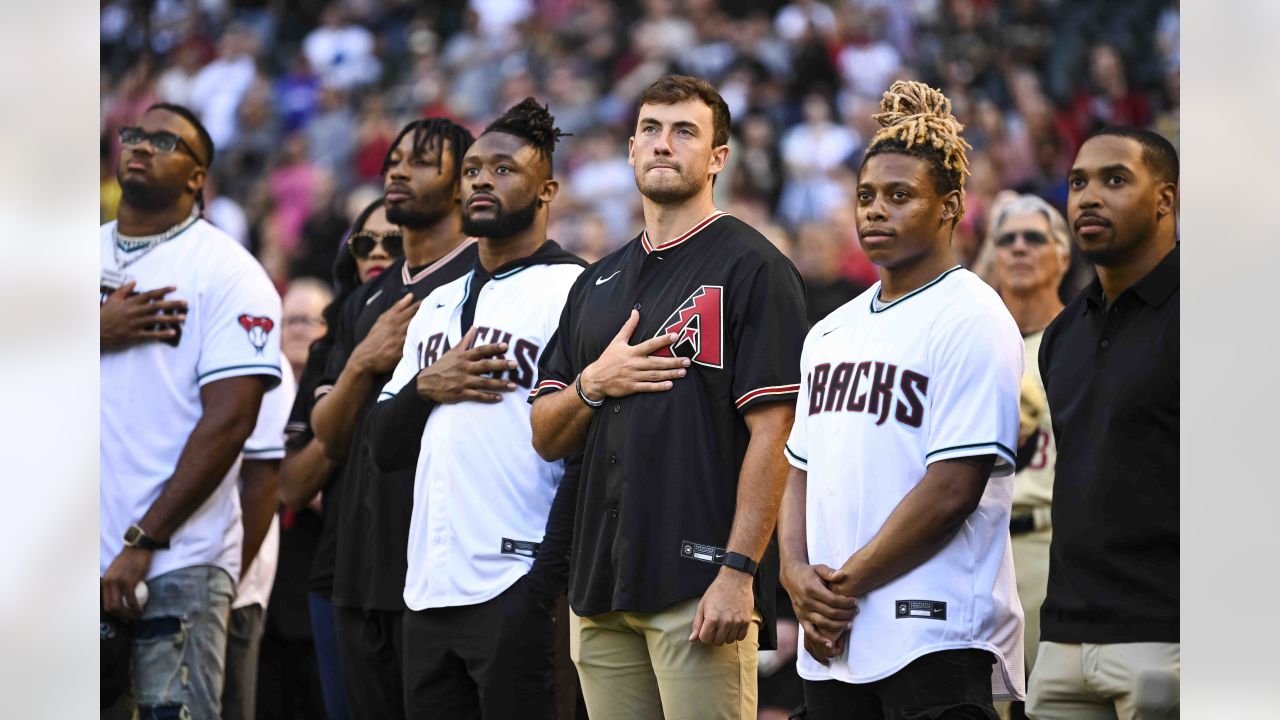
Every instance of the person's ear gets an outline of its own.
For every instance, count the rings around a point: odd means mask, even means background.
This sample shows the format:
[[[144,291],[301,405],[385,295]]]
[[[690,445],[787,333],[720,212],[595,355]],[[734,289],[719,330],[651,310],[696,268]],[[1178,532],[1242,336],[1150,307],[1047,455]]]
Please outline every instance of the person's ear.
[[[713,148],[712,156],[710,162],[708,170],[713,177],[723,171],[726,165],[730,150],[728,144]]]
[[[1158,189],[1157,208],[1156,207],[1157,219],[1161,219],[1166,215],[1172,214],[1176,212],[1178,197],[1178,189],[1176,184],[1171,182],[1165,182],[1160,185]]]
[[[945,195],[942,200],[942,211],[941,218],[944,223],[958,221],[963,211],[963,197],[960,190],[952,190]]]
[[[557,180],[553,179],[547,179],[543,183],[540,191],[538,195],[539,202],[545,204],[550,204],[554,199],[558,193],[559,189],[559,184]]]

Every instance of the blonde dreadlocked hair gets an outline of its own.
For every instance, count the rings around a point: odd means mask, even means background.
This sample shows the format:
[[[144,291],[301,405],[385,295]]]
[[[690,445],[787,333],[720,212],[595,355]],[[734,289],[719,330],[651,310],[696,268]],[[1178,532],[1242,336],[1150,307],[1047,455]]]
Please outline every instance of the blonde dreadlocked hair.
[[[961,193],[960,217],[963,215],[964,176],[969,173],[966,149],[972,148],[960,135],[964,127],[951,112],[951,102],[942,92],[919,82],[898,80],[882,95],[881,112],[872,117],[881,125],[864,154],[864,160],[882,153],[904,154],[929,161],[936,189],[943,194],[956,190]]]

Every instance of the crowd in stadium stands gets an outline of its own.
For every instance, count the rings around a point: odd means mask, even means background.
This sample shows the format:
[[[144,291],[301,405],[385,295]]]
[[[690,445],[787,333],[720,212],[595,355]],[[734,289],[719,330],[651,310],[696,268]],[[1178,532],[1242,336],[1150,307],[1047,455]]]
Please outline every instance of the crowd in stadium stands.
[[[855,173],[880,95],[894,79],[919,79],[945,91],[973,146],[966,213],[954,240],[958,261],[969,267],[978,255],[995,200],[1002,190],[1036,193],[1061,210],[1066,199],[1065,170],[1085,134],[1103,123],[1154,127],[1177,145],[1179,76],[1177,3],[1026,0],[843,1],[650,0],[634,4],[596,0],[473,0],[468,3],[417,3],[406,0],[351,0],[333,3],[212,0],[157,0],[144,15],[135,3],[112,0],[102,5],[102,217],[114,217],[116,130],[156,100],[185,104],[197,110],[219,149],[206,216],[251,248],[281,290],[297,276],[328,277],[334,253],[354,214],[379,192],[381,161],[396,130],[410,117],[442,114],[477,129],[528,94],[546,102],[569,137],[555,159],[562,186],[550,235],[590,261],[621,245],[639,230],[639,197],[624,156],[635,94],[655,78],[674,70],[711,79],[727,100],[735,120],[730,165],[717,190],[719,206],[750,222],[787,251],[821,294],[835,281],[846,295],[874,281],[874,270],[858,252],[848,208]]]
[[[626,154],[639,92],[673,71],[709,79],[728,102],[733,118],[730,160],[715,189],[717,206],[756,228],[793,260],[807,284],[809,321],[816,322],[875,282],[878,274],[855,240],[852,196],[862,152],[874,133],[881,94],[897,79],[917,79],[945,92],[971,146],[965,213],[952,239],[956,261],[994,283],[994,228],[1001,207],[1019,194],[1033,194],[1065,212],[1068,168],[1085,137],[1100,126],[1122,124],[1151,128],[1179,145],[1179,12],[1177,0],[910,0],[639,0],[476,0],[439,4],[406,0],[104,0],[101,5],[101,221],[114,220],[121,193],[115,174],[121,150],[117,134],[157,101],[188,106],[199,115],[218,151],[204,190],[205,217],[252,251],[282,295],[302,277],[332,282],[334,260],[356,216],[382,193],[382,163],[399,129],[415,117],[447,116],[477,133],[497,115],[529,95],[548,105],[565,137],[553,159],[560,190],[550,217],[549,237],[590,262],[630,241],[642,227],[640,199]],[[785,705],[799,689],[767,677],[795,657],[794,626],[780,622],[781,652],[762,658],[762,710],[770,693]],[[1064,302],[1085,286],[1093,273],[1072,243],[1070,265],[1059,292]],[[296,575],[307,551],[285,540],[279,573]],[[268,614],[267,633],[306,634],[305,624]],[[301,294],[323,296],[328,291],[311,280],[295,285]],[[305,511],[286,513],[288,525],[317,521]],[[276,595],[291,593],[297,577],[276,585]]]

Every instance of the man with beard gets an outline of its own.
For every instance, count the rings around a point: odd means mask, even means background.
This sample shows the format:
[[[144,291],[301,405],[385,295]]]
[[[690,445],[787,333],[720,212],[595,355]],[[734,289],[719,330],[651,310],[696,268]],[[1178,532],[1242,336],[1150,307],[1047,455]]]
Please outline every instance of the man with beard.
[[[1179,552],[1179,245],[1177,236],[1178,158],[1173,146],[1161,136],[1141,128],[1115,127],[1099,130],[1081,146],[1068,177],[1068,215],[1077,246],[1096,267],[1098,277],[1059,314],[1043,333],[1039,361],[1058,449],[1053,498],[1048,590],[1042,609],[1039,657],[1031,677],[1027,715],[1044,720],[1075,718],[1177,718],[1179,710],[1180,655]]]
[[[133,687],[104,716],[129,716],[136,708],[145,716],[219,717],[229,613],[241,571],[243,535],[236,479],[230,472],[255,424],[264,392],[280,383],[280,300],[260,264],[233,239],[200,217],[200,195],[215,148],[206,131],[189,109],[158,103],[147,110],[138,125],[121,128],[122,151],[117,176],[123,193],[117,221],[101,226],[101,326],[100,563],[103,612],[133,624]],[[184,300],[160,299],[177,292]],[[158,289],[135,294],[135,287]]]
[[[311,416],[313,430],[331,460],[344,466],[338,485],[336,545],[332,595],[341,661],[352,717],[384,719],[404,717],[401,685],[403,594],[413,475],[410,470],[381,475],[369,455],[367,414],[400,358],[406,328],[421,298],[473,268],[476,256],[475,239],[466,239],[459,227],[459,161],[474,139],[466,129],[446,119],[432,118],[410,122],[394,141],[383,164],[387,220],[403,229],[403,258],[348,297],[339,316],[335,337]]]
[[[535,385],[537,361],[554,334],[566,295],[585,263],[546,238],[549,210],[559,186],[552,176],[552,154],[560,133],[547,109],[529,97],[489,125],[462,160],[463,230],[479,239],[479,256],[470,274],[429,294],[408,328],[402,359],[369,416],[373,457],[383,472],[417,466],[405,586],[404,646],[414,648],[404,663],[405,708],[409,718],[554,718],[554,600],[565,585],[573,496],[560,495],[555,528],[547,520],[566,464],[541,460],[532,447],[527,394]]]
[[[584,451],[580,482],[567,474],[563,487],[578,484],[569,591],[571,651],[591,718],[756,718],[757,647],[774,648],[775,559],[766,553],[787,471],[783,452],[799,383],[799,351],[806,329],[803,286],[796,268],[753,228],[713,207],[712,186],[727,160],[730,119],[726,103],[708,82],[686,76],[661,78],[643,92],[629,156],[642,197],[646,229],[630,243],[587,269],[571,289],[555,340],[542,358],[532,417],[534,447],[549,461]]]

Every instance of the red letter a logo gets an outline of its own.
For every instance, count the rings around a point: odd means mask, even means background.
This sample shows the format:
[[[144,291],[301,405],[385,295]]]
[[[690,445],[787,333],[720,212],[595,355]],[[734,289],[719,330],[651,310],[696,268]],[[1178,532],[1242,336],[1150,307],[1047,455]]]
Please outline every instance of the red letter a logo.
[[[654,355],[686,357],[699,364],[718,369],[723,368],[722,317],[722,287],[703,285],[688,298],[663,324],[662,328],[656,335],[675,333],[679,336],[672,346],[660,350]]]

